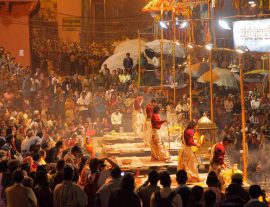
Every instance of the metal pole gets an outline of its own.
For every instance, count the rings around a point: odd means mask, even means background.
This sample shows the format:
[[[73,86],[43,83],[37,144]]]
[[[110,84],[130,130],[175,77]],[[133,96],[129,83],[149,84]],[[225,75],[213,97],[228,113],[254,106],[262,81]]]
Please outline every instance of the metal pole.
[[[193,118],[192,113],[192,73],[191,62],[192,64],[191,57],[191,51],[189,51],[189,90],[190,106],[189,116],[191,122]],[[189,45],[191,42],[191,21],[192,11],[190,8],[189,13],[190,11],[189,17],[190,21],[189,22],[189,31],[188,33],[189,37],[188,35],[189,39]]]
[[[270,94],[270,54],[269,52],[268,63],[268,94]],[[269,3],[269,8],[270,6],[270,1]]]
[[[138,44],[138,48],[139,46],[138,51],[138,56],[139,54],[138,59],[138,89],[140,87],[141,75],[141,64],[140,66],[141,58],[141,48],[140,37],[140,33],[138,29],[138,42],[139,40]]]
[[[240,84],[241,102],[241,106],[242,124],[242,138],[243,156],[243,179],[245,183],[247,180],[247,156],[246,139],[246,126],[245,121],[246,123],[245,116],[245,111],[244,94],[244,90],[243,75],[242,58],[242,54],[239,54],[239,59],[240,77]]]
[[[161,90],[163,90],[163,45],[164,33],[163,29],[164,30],[162,26],[161,29],[161,33],[160,48],[160,67],[161,69],[160,74],[161,72],[160,76],[161,80],[160,79]],[[161,7],[161,19],[159,20],[163,21],[163,4]]]
[[[172,52],[173,64],[173,68],[174,84],[174,104],[176,104],[176,64],[175,55],[176,39],[176,28],[175,13],[175,8],[173,8],[172,14],[173,30],[173,45]]]
[[[210,73],[210,108],[211,116],[211,120],[214,124],[214,120],[213,105],[213,80],[212,65],[212,50],[210,50],[209,53],[209,57]]]
[[[189,103],[190,101],[189,105],[190,103],[189,118],[191,122],[193,118],[192,115],[192,75],[191,60],[191,51],[189,51],[189,100],[190,98]]]

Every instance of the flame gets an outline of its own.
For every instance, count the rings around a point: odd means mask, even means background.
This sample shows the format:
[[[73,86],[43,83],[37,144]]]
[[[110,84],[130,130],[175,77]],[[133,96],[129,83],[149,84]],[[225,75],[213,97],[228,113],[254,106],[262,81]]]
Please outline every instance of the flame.
[[[202,135],[200,137],[200,144],[202,145],[204,143],[205,137],[206,136]]]

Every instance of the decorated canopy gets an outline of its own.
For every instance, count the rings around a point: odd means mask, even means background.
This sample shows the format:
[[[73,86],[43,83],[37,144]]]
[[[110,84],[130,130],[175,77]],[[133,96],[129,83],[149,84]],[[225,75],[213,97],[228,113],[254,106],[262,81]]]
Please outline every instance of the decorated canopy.
[[[191,6],[196,6],[202,4],[207,4],[208,2],[208,0],[182,0],[181,2],[184,4],[193,5]]]
[[[184,15],[188,14],[190,8],[189,4],[185,4],[180,1],[176,0],[150,0],[147,5],[142,9],[142,11],[147,12],[155,12],[163,10],[164,11],[172,11],[174,8],[177,13],[181,13]]]

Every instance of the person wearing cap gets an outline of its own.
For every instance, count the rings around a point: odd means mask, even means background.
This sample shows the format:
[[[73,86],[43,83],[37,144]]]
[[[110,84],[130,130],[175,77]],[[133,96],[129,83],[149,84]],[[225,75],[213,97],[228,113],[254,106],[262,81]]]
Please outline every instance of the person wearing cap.
[[[227,159],[226,150],[233,142],[228,137],[224,137],[222,141],[217,143],[211,148],[210,165],[209,171],[211,172],[212,171],[216,173],[218,177],[219,177],[221,170],[226,169],[224,168],[229,167],[229,160],[226,159],[226,162],[225,159],[225,154]]]

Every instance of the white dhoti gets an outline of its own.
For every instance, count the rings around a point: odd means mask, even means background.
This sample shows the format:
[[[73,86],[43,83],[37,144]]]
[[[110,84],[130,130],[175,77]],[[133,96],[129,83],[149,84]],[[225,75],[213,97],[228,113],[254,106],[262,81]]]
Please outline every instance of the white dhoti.
[[[152,135],[152,126],[150,118],[149,120],[146,120],[144,124],[143,139],[145,145],[148,146],[149,146],[149,142]]]
[[[132,114],[132,126],[133,132],[137,135],[141,135],[141,134],[143,127],[144,120],[144,116],[141,112],[134,110]]]

